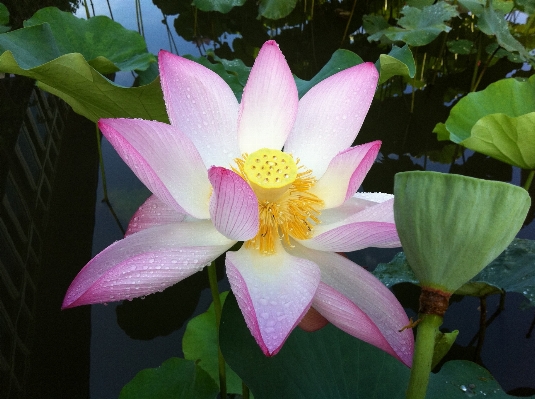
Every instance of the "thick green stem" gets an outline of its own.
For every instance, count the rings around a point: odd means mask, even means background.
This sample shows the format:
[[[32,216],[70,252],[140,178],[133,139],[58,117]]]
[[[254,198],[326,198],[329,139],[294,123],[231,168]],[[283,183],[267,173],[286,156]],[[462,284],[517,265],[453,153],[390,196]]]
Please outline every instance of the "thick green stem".
[[[443,320],[443,317],[429,314],[420,314],[420,321],[418,325],[413,361],[409,383],[406,395],[406,399],[424,399],[426,394],[432,362],[435,344],[435,339]]]
[[[528,177],[524,185],[524,189],[528,192],[531,185],[535,174],[535,170],[531,170],[529,173]]]
[[[219,331],[222,309],[219,293],[217,281],[216,266],[214,260],[208,268],[208,272],[210,287],[213,299],[214,308],[216,319],[216,330],[218,342],[218,361],[219,369],[220,391],[220,397],[223,399],[227,398],[226,378],[226,374],[225,361],[219,345]]]

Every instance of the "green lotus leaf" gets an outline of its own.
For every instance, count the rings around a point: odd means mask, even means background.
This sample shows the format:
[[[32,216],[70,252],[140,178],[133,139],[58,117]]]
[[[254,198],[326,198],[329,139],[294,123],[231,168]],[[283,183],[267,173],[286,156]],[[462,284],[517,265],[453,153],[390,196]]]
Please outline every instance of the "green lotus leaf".
[[[362,19],[364,29],[368,35],[373,35],[376,33],[381,32],[391,27],[384,16],[378,15],[368,14],[370,15],[364,15]],[[379,40],[382,38],[383,34],[382,32],[379,36],[374,38],[373,40],[368,37],[368,41]]]
[[[507,20],[505,18],[506,12],[500,11],[490,7],[486,7],[478,18],[478,28],[484,33],[488,35],[494,35],[499,45],[509,52],[517,52],[526,61],[535,61],[535,59],[531,56],[526,48],[517,40],[513,36],[510,32]]]
[[[437,134],[437,140],[440,141],[449,140],[450,138],[450,134],[446,127],[447,126],[443,123],[437,123],[437,124],[433,130],[433,133]]]
[[[359,64],[363,62],[362,58],[356,54],[348,50],[338,49],[340,50],[335,51],[328,62],[322,68],[311,80],[307,81],[295,78],[299,95],[300,98],[315,85],[326,78],[340,71]]]
[[[379,60],[376,62],[376,66],[380,72],[379,84],[383,83],[391,77],[394,76],[399,76],[414,77],[416,70],[414,59],[408,45],[401,47],[402,48],[393,45],[392,49],[389,54],[381,54]]]
[[[425,7],[431,5],[435,3],[435,0],[408,0],[405,4],[412,7],[416,7],[421,9]]]
[[[0,57],[0,71],[26,76],[37,80],[39,87],[63,99],[78,113],[95,122],[102,118],[117,118],[121,117],[130,118],[140,118],[168,122],[165,106],[159,80],[155,80],[151,84],[139,87],[127,88],[115,84],[103,76],[88,64],[82,55],[76,53],[64,55],[43,65],[28,69],[20,68],[10,51],[6,51]]]
[[[215,314],[213,302],[207,311],[195,317],[188,322],[182,343],[182,346],[185,359],[194,361],[211,376],[214,381],[219,381],[218,356],[218,342],[215,324]],[[237,394],[242,392],[242,384],[241,380],[227,364],[226,367],[227,392]],[[229,291],[220,294],[221,302],[223,305]]]
[[[71,53],[80,53],[90,65],[103,74],[113,73],[117,71],[144,70],[148,68],[150,64],[156,61],[155,56],[147,52],[145,41],[137,32],[128,30],[119,24],[104,16],[97,16],[88,20],[80,19],[69,13],[61,11],[54,7],[49,7],[37,11],[32,18],[24,22],[25,28],[6,33],[0,35],[0,52],[10,50],[18,64],[25,69],[31,69],[51,61],[63,55]]]
[[[468,148],[504,162],[521,168],[530,170],[535,169],[535,112],[531,112],[517,117],[511,117],[505,114],[491,114],[479,119],[472,128],[470,137],[462,141],[460,144]]]
[[[416,7],[404,6],[400,12],[404,15],[398,21],[399,27],[392,27],[379,31],[368,37],[368,41],[380,40],[383,35],[393,41],[401,41],[412,46],[422,46],[430,43],[442,32],[447,32],[451,30],[451,27],[445,23],[454,17],[459,15],[456,7],[443,1],[440,1],[432,5],[423,7],[422,9]]]
[[[193,0],[192,4],[202,11],[217,11],[221,13],[228,13],[233,7],[238,6],[242,6],[246,0]]]
[[[535,0],[516,0],[515,3],[519,6],[520,6],[523,11],[529,15],[535,13]]]
[[[464,176],[431,172],[413,172],[400,173],[396,174],[394,192],[395,197],[394,210],[396,225],[406,257],[421,286],[437,288],[447,292],[453,293],[477,274],[503,251],[511,242],[521,227],[527,214],[531,202],[528,193],[522,188],[501,182],[482,180]]]
[[[492,262],[468,282],[455,291],[455,295],[467,295],[479,297],[502,292],[514,292],[524,295],[528,301],[528,306],[535,306],[535,241],[522,239],[514,239],[512,243]],[[402,283],[418,284],[418,280],[408,263],[404,253],[400,251],[389,263],[379,264],[372,273],[389,287]]]
[[[478,120],[488,115],[501,113],[511,117],[516,117],[533,112],[535,109],[535,74],[526,81],[520,81],[513,78],[503,79],[491,84],[484,90],[478,92],[470,93],[464,97],[453,107],[445,124],[448,131],[450,140],[456,143],[460,143],[471,136],[472,129]]]
[[[241,99],[243,89],[245,84],[239,79],[237,74],[233,72],[226,69],[224,64],[221,59],[213,63],[204,57],[197,57],[189,55],[185,55],[184,57],[200,64],[211,70],[217,74],[227,83],[234,93],[239,102]],[[248,71],[247,74],[248,77]]]
[[[6,32],[10,30],[10,26],[8,26],[9,22],[9,16],[10,16],[9,12],[7,8],[4,4],[0,3],[0,33],[2,33]]]
[[[118,399],[148,399],[159,398],[163,399],[167,398],[188,399],[192,398],[201,399],[211,399],[215,398],[218,392],[218,387],[209,375],[201,368],[192,361],[176,358],[171,358],[163,362],[161,367],[142,370],[127,384],[123,388]]]
[[[259,12],[259,16],[274,20],[280,19],[285,17],[289,15],[294,9],[297,3],[297,0],[258,0]]]
[[[483,13],[485,8],[487,4],[487,0],[459,0],[459,4],[463,6],[474,15],[479,16]],[[498,10],[506,14],[510,12],[514,6],[514,2],[510,1],[496,0],[492,0],[492,7],[496,10]]]
[[[472,54],[476,52],[475,43],[472,41],[464,39],[456,39],[458,40],[447,41],[447,46],[450,52],[463,55]]]

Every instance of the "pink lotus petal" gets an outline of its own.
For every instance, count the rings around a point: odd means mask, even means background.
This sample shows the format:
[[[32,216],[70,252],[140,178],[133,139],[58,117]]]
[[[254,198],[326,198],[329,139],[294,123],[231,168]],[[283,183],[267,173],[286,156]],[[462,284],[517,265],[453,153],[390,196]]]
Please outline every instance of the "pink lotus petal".
[[[307,240],[299,240],[300,243],[308,248],[324,251],[339,252],[351,252],[369,247],[388,248],[394,248],[402,246],[394,223],[374,222],[354,222],[338,227],[316,235],[312,238]]]
[[[336,156],[339,152],[351,146],[361,127],[375,93],[378,77],[378,73],[373,63],[363,63],[340,72],[322,81],[307,92],[299,102],[299,108],[294,127],[285,145],[285,150],[301,160],[303,165],[312,170],[317,178],[322,176],[332,158]]]
[[[324,251],[341,252],[349,252],[369,247],[392,248],[401,246],[393,218],[393,197],[381,203],[376,203],[350,215],[341,220],[335,221],[331,219],[331,223],[323,223],[315,227],[313,237],[306,240],[299,240],[300,243],[308,248]],[[329,216],[333,217],[333,212]],[[355,204],[356,200],[351,203]]]
[[[396,357],[409,367],[411,366],[414,347],[414,337],[411,329],[400,330],[409,324],[408,318],[403,308],[391,291],[374,276],[363,268],[344,257],[335,253],[311,250],[296,243],[295,247],[290,250],[293,255],[312,260],[320,267],[322,283],[331,288],[327,290],[325,286],[319,287],[313,305],[318,311],[332,323],[353,335],[358,331],[353,331],[351,326],[353,317],[356,323],[364,323],[356,307],[365,313],[377,327],[393,351],[385,350],[389,353],[394,352]],[[351,306],[343,297],[354,304],[355,308]],[[365,330],[368,336],[370,330]],[[329,304],[330,300],[335,301]]]
[[[232,246],[236,242],[226,238],[218,232],[209,221],[168,224],[140,231],[112,244],[92,259],[79,273],[70,285],[61,308],[68,308],[86,304],[110,302],[138,297],[161,291],[200,270]]]
[[[394,199],[393,195],[378,193],[372,193],[374,194],[382,194],[381,201],[372,206],[367,207],[361,211],[356,213],[346,220],[348,221],[355,222],[365,222],[369,221],[380,222],[394,223],[394,213],[393,209]],[[371,194],[369,193],[357,193],[356,198],[366,198],[365,194]],[[376,195],[375,198],[380,197]]]
[[[243,92],[238,122],[238,137],[241,153],[251,153],[262,148],[281,149],[294,123],[298,105],[298,94],[294,79],[285,59],[276,42],[271,40],[266,42],[262,47],[256,59]]]
[[[322,210],[321,219],[323,225],[327,225],[343,221],[344,220],[361,214],[365,209],[377,206],[380,203],[393,200],[394,196],[391,194],[358,192],[341,205],[339,207]],[[388,220],[393,222],[393,202],[387,206],[390,208],[384,213],[389,213],[391,218]]]
[[[331,287],[321,282],[313,301],[313,305],[321,315],[325,315],[324,317],[334,325],[349,334],[359,339],[379,348],[393,356],[399,360],[401,360],[385,338],[373,320],[349,299]]]
[[[324,201],[326,209],[338,207],[355,194],[375,160],[381,145],[380,140],[350,148],[337,154],[331,161],[325,173],[311,190],[312,193],[316,195]]]
[[[209,218],[209,211],[208,207],[211,190],[211,186],[207,175],[207,171],[194,145],[187,137],[174,127],[163,123],[138,119],[100,119],[99,127],[121,157],[136,175],[151,191],[165,203],[180,212],[185,211],[195,217],[201,219]]]
[[[258,201],[255,194],[247,182],[233,171],[220,167],[212,167],[208,173],[209,179],[213,187],[213,191],[210,203],[210,215],[216,229],[227,237],[239,241],[244,241],[252,238],[257,234],[259,226],[259,216]]]
[[[159,199],[155,195],[151,195],[138,209],[130,221],[125,236],[130,235],[142,230],[157,226],[166,224],[183,222],[187,216],[185,212],[183,213],[177,212],[174,208],[170,207]]]
[[[197,148],[204,162],[206,170],[212,165],[227,166],[237,157],[241,156],[238,146],[237,135],[238,102],[231,89],[217,74],[197,63],[164,51],[160,51],[159,58],[160,77],[165,101],[170,122],[190,138]]]
[[[273,255],[262,255],[256,250],[247,249],[244,245],[238,252],[227,252],[226,261],[227,274],[232,290],[235,295],[248,327],[260,347],[267,356],[274,356],[280,349],[290,333],[308,310],[320,280],[319,270],[313,261],[298,258],[290,255],[281,248]]]

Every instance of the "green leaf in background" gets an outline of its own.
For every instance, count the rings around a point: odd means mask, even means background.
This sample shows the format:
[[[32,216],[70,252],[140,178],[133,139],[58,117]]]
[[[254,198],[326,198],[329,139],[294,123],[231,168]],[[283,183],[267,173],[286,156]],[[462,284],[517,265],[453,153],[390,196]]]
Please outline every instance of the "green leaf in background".
[[[214,64],[204,57],[197,57],[189,55],[185,55],[184,57],[200,64],[211,70],[220,76],[230,87],[239,101],[240,101],[245,83],[242,84],[244,75],[242,74],[247,73],[251,70],[242,63],[244,68],[239,75],[235,71],[239,64],[238,62],[234,63],[230,60],[226,65],[221,58],[217,60]],[[227,71],[226,67],[231,68]]]
[[[501,388],[489,371],[473,362],[461,360],[451,361],[444,364],[439,373],[435,374],[431,373],[426,397],[434,399],[449,399],[473,397],[480,397],[496,399],[515,398],[515,396],[507,395]],[[529,396],[533,399],[535,396]]]
[[[439,141],[443,141],[451,139],[450,138],[450,134],[446,127],[447,126],[443,123],[437,123],[437,124],[433,130],[433,134],[434,132],[437,136],[437,140]]]
[[[452,109],[448,118],[445,123],[445,127],[449,133],[449,139],[476,151],[498,158],[508,163],[522,167],[532,166],[534,162],[532,149],[535,138],[535,131],[529,128],[531,116],[535,109],[535,75],[527,81],[520,81],[513,78],[503,79],[489,85],[485,90],[468,94],[459,101]],[[481,120],[481,119],[488,116],[492,117]],[[493,130],[483,131],[488,128]]]
[[[411,283],[417,285],[419,283],[414,273],[409,265],[403,252],[398,252],[390,262],[378,264],[372,273],[386,286],[389,288],[401,283]]]
[[[522,226],[531,203],[530,197],[525,189],[506,183],[479,179],[458,175],[433,172],[413,172],[396,173],[394,188],[394,216],[401,243],[408,261],[422,287],[430,287],[453,293],[477,274],[503,251],[512,241]]]
[[[11,27],[7,24],[9,24],[10,15],[9,12],[7,8],[4,4],[0,3],[0,33],[3,33],[9,31]]]
[[[535,108],[535,75],[526,81],[521,81],[514,78],[509,78],[500,80],[491,84],[481,91],[470,93],[461,99],[452,109],[448,118],[445,123],[447,129],[450,133],[450,138],[453,142],[460,143],[469,137],[471,132],[472,128],[478,120],[487,115],[501,113],[505,114],[511,117],[517,117],[532,112]]]
[[[88,20],[80,19],[69,13],[61,11],[54,7],[49,7],[37,11],[32,18],[24,22],[25,28],[0,35],[0,51],[10,50],[21,68],[28,69],[34,68],[69,53],[80,53],[90,65],[103,74],[113,73],[117,71],[144,70],[148,68],[150,64],[156,61],[155,56],[147,52],[145,41],[137,32],[128,30],[119,24],[104,16],[97,16]]]
[[[202,11],[216,11],[224,14],[229,12],[233,7],[238,6],[242,6],[246,0],[193,0],[192,4]]]
[[[476,50],[474,42],[469,40],[462,39],[447,41],[447,45],[448,49],[451,53],[465,55],[472,54],[476,52]]]
[[[404,15],[398,20],[398,24],[402,28],[394,27],[389,27],[386,29],[375,33],[368,37],[368,41],[380,40],[383,34],[392,41],[401,41],[412,46],[422,46],[427,44],[434,40],[441,32],[449,32],[452,28],[445,23],[454,17],[459,15],[456,7],[443,1],[440,1],[432,5],[426,6],[422,9],[416,7],[404,6],[400,12]]]
[[[429,6],[435,3],[435,0],[407,0],[405,4],[409,6],[418,8],[422,9],[427,6]]]
[[[471,131],[471,136],[460,143],[464,146],[473,150],[518,167],[531,170],[535,169],[535,112],[531,112],[517,117],[510,117],[504,114],[493,114],[485,116],[477,121]]]
[[[213,302],[207,311],[197,316],[189,321],[183,338],[182,345],[185,359],[193,361],[210,375],[214,381],[219,382],[218,355],[218,343],[215,325],[215,315]],[[227,364],[226,369],[227,393],[242,394],[242,384],[241,380]],[[223,305],[229,291],[220,294],[221,302]]]
[[[227,297],[223,311],[220,335],[221,348],[227,361],[249,387],[257,399],[278,399],[282,398],[303,399],[317,398],[328,399],[352,399],[357,398],[404,399],[409,377],[409,369],[400,362],[384,352],[345,333],[330,324],[320,330],[309,334],[296,327],[278,354],[270,358],[263,355],[246,326],[242,314],[232,293]],[[466,361],[450,361],[445,364],[439,373],[431,375],[427,398],[437,399],[465,399],[467,395],[466,390],[474,390],[474,394],[499,399],[512,397],[505,394],[488,371],[474,363]]]
[[[517,40],[513,37],[509,30],[508,22],[506,21],[504,12],[496,10],[491,7],[486,7],[478,18],[478,27],[484,34],[497,36],[496,37],[497,42],[506,50],[512,52],[517,52],[526,61],[534,62],[535,58],[531,56],[524,46]]]
[[[258,4],[259,8],[259,16],[266,17],[264,18],[275,20],[283,18],[289,15],[293,10],[297,4],[297,0],[259,0]]]
[[[119,86],[108,80],[88,64],[81,54],[74,53],[65,55],[43,65],[29,69],[23,69],[16,62],[11,52],[7,51],[0,56],[0,71],[26,76],[37,80],[39,87],[61,98],[73,107],[74,111],[95,122],[104,117],[115,118],[121,117],[130,118],[139,118],[168,122],[165,106],[159,80],[155,80],[151,84],[141,87],[127,88]]]
[[[375,15],[372,14],[368,15],[363,15],[363,27],[365,31],[368,35],[372,35],[378,32],[381,32],[389,28],[390,26],[385,18],[381,15]],[[378,41],[383,36],[382,32],[380,37],[373,39]],[[369,42],[371,40],[368,38]]]
[[[515,239],[500,255],[479,273],[455,292],[456,295],[467,295],[479,297],[503,292],[514,292],[524,295],[528,301],[528,306],[535,306],[535,241],[522,239]],[[404,252],[399,252],[389,263],[379,264],[372,273],[388,287],[403,283],[418,284],[418,281],[407,261]]]
[[[471,13],[479,17],[483,13],[485,8],[487,5],[487,0],[458,0],[459,4],[466,8]],[[514,1],[500,0],[492,0],[492,6],[495,10],[499,10],[505,14],[510,13],[514,6]]]
[[[489,65],[493,65],[495,62],[501,58],[507,57],[508,60],[514,63],[523,63],[525,59],[518,54],[519,53],[507,51],[496,42],[494,42],[489,44],[485,47],[485,51],[487,55],[492,56]]]
[[[118,399],[189,399],[193,398],[198,399],[212,399],[216,397],[218,393],[218,387],[209,375],[201,368],[192,361],[176,358],[170,358],[157,368],[142,370],[127,384],[123,388]]]
[[[238,59],[230,60],[222,59],[214,54],[207,54],[217,62],[220,62],[228,73],[235,75],[237,78],[239,83],[244,87],[247,82],[251,68],[251,67],[246,66],[242,60]]]
[[[516,4],[521,7],[521,8],[526,14],[530,15],[534,13],[535,13],[535,0],[516,0]]]
[[[363,62],[362,58],[356,54],[348,50],[339,49],[335,51],[325,66],[309,81],[302,80],[296,77],[295,78],[299,95],[300,98],[315,85],[321,81],[334,74],[343,70],[359,64]]]
[[[379,59],[375,64],[380,72],[380,76],[378,84],[384,83],[388,79],[393,76],[404,76],[412,78],[414,77],[416,70],[414,59],[408,45],[401,47],[402,48],[393,45],[392,49],[389,54],[381,54]]]

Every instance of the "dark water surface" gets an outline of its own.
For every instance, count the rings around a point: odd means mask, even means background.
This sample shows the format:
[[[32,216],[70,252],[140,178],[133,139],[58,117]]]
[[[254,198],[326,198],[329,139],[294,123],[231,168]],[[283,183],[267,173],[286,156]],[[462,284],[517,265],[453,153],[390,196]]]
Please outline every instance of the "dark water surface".
[[[206,309],[211,301],[206,273],[200,273],[188,279],[188,284],[180,284],[163,292],[129,302],[90,306],[64,311],[59,310],[66,289],[76,274],[90,258],[115,241],[122,238],[122,232],[103,199],[102,183],[98,170],[94,126],[67,112],[64,117],[66,126],[58,143],[58,155],[50,168],[56,170],[44,212],[46,220],[36,235],[40,240],[38,253],[28,255],[28,259],[41,259],[34,275],[27,271],[20,274],[31,278],[26,293],[35,292],[14,314],[18,315],[19,338],[6,338],[12,329],[2,325],[2,353],[11,353],[17,366],[11,372],[11,378],[3,373],[7,365],[0,363],[1,381],[6,397],[17,398],[25,389],[27,398],[117,398],[122,387],[141,369],[158,366],[170,356],[181,356],[181,338],[188,318]],[[207,49],[217,47],[216,54],[227,59],[239,57],[251,66],[254,52],[273,32],[295,75],[309,80],[327,61],[340,44],[347,20],[341,11],[350,9],[353,2],[335,2],[316,7],[313,19],[308,21],[302,10],[292,13],[286,20],[263,25],[256,17],[256,3],[249,0],[241,10],[234,10],[225,17],[211,13],[199,13],[197,31],[194,38],[192,10],[185,1],[154,1],[170,13],[180,8],[181,15],[162,17],[162,11],[150,2],[142,1],[143,25],[149,51],[156,53],[162,48],[173,51],[175,43],[180,54],[203,55]],[[510,182],[519,185],[525,178],[519,170],[484,156],[467,151],[452,164],[452,144],[437,142],[431,131],[437,122],[444,122],[450,109],[445,105],[458,94],[467,92],[471,77],[471,70],[459,68],[455,73],[434,75],[414,97],[414,112],[410,112],[412,99],[410,88],[399,79],[379,91],[356,143],[380,139],[383,143],[380,156],[364,183],[364,191],[392,192],[394,173],[406,170],[436,170]],[[481,360],[507,391],[525,387],[535,389],[535,337],[526,338],[534,313],[533,308],[521,309],[522,295],[507,294],[504,312],[487,329]],[[149,194],[104,138],[102,144],[109,197],[120,223],[125,227],[133,213]],[[459,302],[453,302],[445,318],[444,329],[460,329],[454,356],[473,360],[475,343],[470,343],[479,330],[479,299],[466,298]],[[135,8],[132,1],[110,1],[115,20],[130,29],[137,30]],[[372,269],[378,262],[388,262],[398,250],[369,249],[351,254],[357,263]],[[344,47],[356,52],[366,61],[376,61],[381,50],[357,34],[350,45],[346,39]],[[479,89],[517,70],[522,75],[522,65],[500,61],[487,71]],[[520,231],[519,237],[535,240],[535,223],[531,222]],[[110,15],[105,0],[93,0],[96,14]],[[414,288],[402,287],[397,290],[411,300],[418,297]],[[489,317],[497,307],[499,298],[493,295],[487,302]],[[118,83],[127,84],[132,78],[129,74],[116,78]],[[355,16],[349,33],[359,29],[359,17]],[[228,283],[222,278],[219,289],[228,289]],[[167,21],[172,37],[171,41],[162,20]],[[27,327],[22,323],[24,312],[28,313]],[[3,189],[0,194],[9,194],[14,189]],[[8,231],[11,227],[4,221],[1,227]],[[174,25],[187,39],[178,36]],[[81,8],[76,15],[86,17]],[[26,380],[24,389],[16,385]]]

